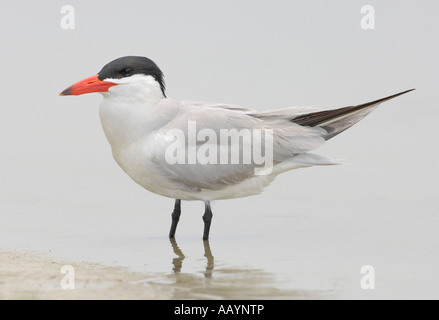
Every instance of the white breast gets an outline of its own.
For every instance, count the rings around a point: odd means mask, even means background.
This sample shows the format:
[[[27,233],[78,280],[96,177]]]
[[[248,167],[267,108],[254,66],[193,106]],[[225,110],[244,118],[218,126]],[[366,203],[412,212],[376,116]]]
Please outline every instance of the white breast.
[[[170,186],[160,177],[151,162],[149,153],[150,145],[153,141],[156,130],[172,118],[175,111],[172,104],[166,104],[167,108],[162,108],[161,103],[164,99],[160,86],[152,76],[136,75],[128,78],[110,80],[120,84],[111,88],[108,92],[102,93],[104,97],[99,113],[103,129],[107,139],[111,146],[113,157],[121,168],[136,182],[152,192],[162,194],[164,189]]]

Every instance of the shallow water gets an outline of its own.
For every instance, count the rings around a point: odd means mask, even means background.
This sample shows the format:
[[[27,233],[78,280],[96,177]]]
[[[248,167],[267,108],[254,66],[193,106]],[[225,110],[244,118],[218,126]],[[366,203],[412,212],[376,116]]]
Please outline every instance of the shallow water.
[[[436,273],[438,265],[437,240],[438,218],[432,207],[428,206],[421,210],[416,206],[424,200],[431,201],[427,193],[412,198],[396,186],[390,193],[382,185],[368,192],[360,187],[353,189],[348,186],[361,176],[366,180],[374,178],[368,167],[342,166],[329,168],[314,168],[287,174],[260,196],[243,199],[214,202],[213,207],[214,216],[210,241],[201,241],[203,204],[195,202],[182,202],[182,214],[175,241],[170,241],[167,237],[173,201],[149,194],[128,180],[125,188],[100,182],[106,192],[92,194],[65,190],[64,197],[56,194],[44,199],[37,199],[38,189],[34,195],[11,196],[3,201],[0,228],[0,243],[3,248],[23,248],[77,261],[88,261],[121,267],[148,275],[147,280],[174,289],[176,298],[266,298],[270,299],[405,298],[437,298],[439,283]],[[293,185],[310,175],[309,180],[334,175],[343,176],[343,184],[329,190],[325,185],[302,184],[302,188],[292,191],[280,187],[293,177],[297,177]],[[363,265],[372,265],[375,269],[375,290],[363,290],[359,284],[363,276],[360,272]]]

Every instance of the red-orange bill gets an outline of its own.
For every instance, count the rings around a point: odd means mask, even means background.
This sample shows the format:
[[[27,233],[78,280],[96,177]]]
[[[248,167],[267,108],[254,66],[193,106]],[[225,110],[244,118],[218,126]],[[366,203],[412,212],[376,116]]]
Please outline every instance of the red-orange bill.
[[[89,77],[78,82],[77,82],[60,93],[60,96],[69,95],[80,95],[88,93],[99,92],[107,92],[110,87],[117,85],[117,84],[112,82],[104,81],[98,79],[98,74],[93,76]]]

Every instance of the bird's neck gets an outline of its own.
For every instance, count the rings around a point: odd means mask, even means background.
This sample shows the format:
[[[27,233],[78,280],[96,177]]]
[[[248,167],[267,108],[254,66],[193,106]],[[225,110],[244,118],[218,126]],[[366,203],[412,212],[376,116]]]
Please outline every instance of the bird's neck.
[[[107,138],[113,149],[129,145],[136,141],[145,137],[154,129],[154,115],[157,114],[161,100],[164,99],[163,93],[155,88],[146,88],[139,90],[134,94],[121,90],[104,94],[104,98],[100,108],[100,116],[102,127]]]

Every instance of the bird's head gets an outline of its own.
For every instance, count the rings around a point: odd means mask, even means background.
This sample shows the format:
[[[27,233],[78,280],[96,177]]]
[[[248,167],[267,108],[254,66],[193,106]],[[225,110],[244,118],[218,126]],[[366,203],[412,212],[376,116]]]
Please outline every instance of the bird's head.
[[[117,94],[123,96],[130,96],[142,94],[149,94],[154,92],[165,97],[165,86],[163,73],[153,61],[145,57],[133,56],[125,56],[112,61],[104,66],[101,71],[97,74],[82,80],[70,86],[60,93],[61,96],[70,95],[80,95],[88,93],[98,92],[107,95]]]

